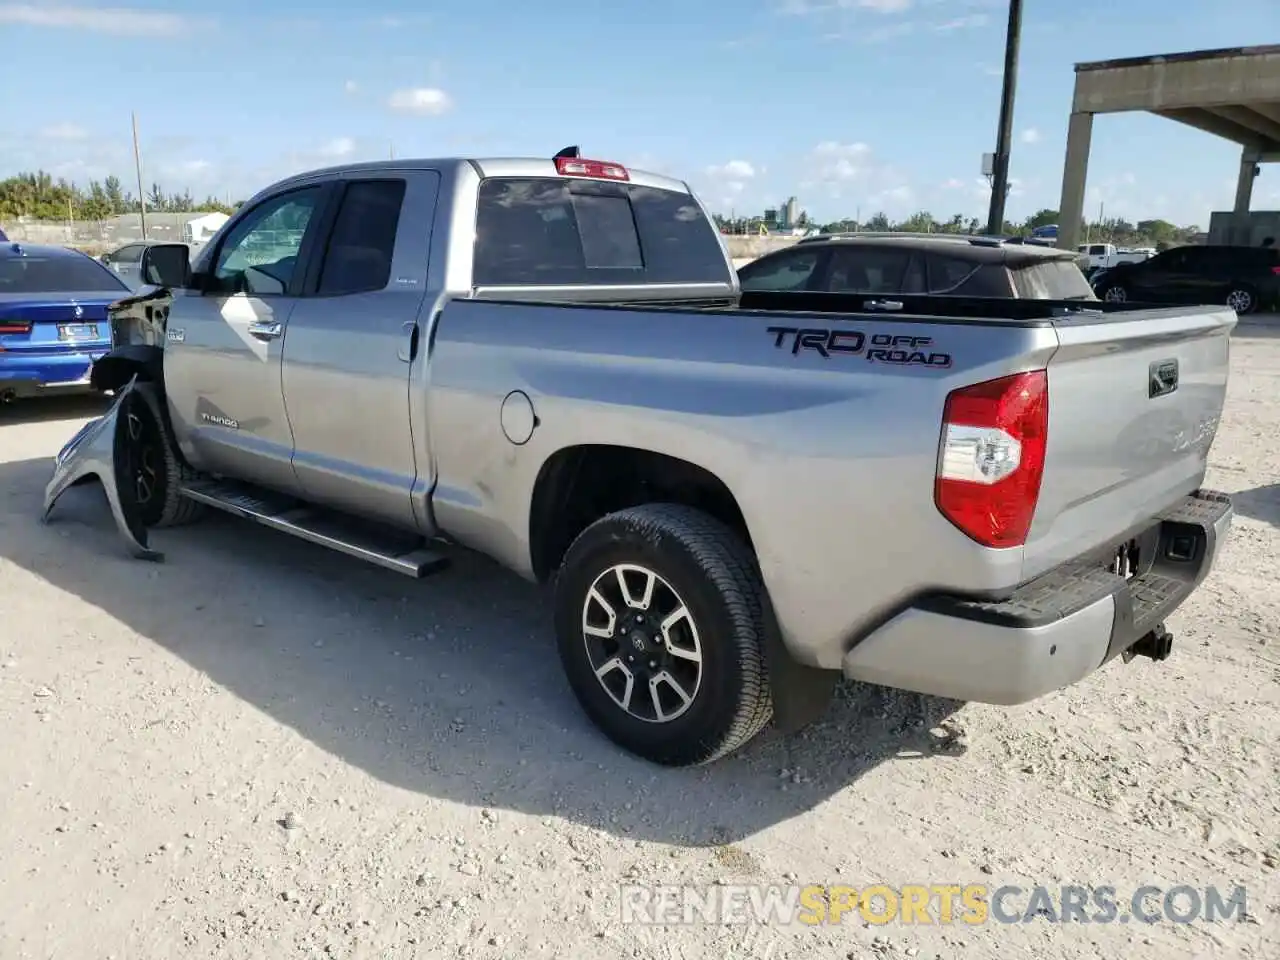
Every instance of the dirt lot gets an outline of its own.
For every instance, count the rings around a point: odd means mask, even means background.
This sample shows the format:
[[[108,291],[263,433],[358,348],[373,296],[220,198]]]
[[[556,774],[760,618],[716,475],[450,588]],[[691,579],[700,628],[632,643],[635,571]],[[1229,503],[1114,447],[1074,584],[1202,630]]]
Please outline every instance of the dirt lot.
[[[96,960],[301,957],[650,958],[1087,958],[1280,957],[1280,572],[1280,322],[1239,328],[1227,416],[1215,446],[1209,483],[1237,494],[1237,524],[1217,571],[1170,625],[1178,639],[1169,662],[1114,663],[1078,687],[1016,710],[944,703],[851,685],[820,724],[790,742],[768,734],[740,755],[705,770],[667,772],[623,756],[585,723],[562,680],[538,593],[483,561],[466,557],[447,575],[417,584],[226,517],[154,538],[169,560],[155,566],[124,559],[97,489],[73,490],[48,528],[36,521],[51,456],[93,407],[69,402],[0,411],[0,803],[0,958]],[[1122,904],[1140,884],[1248,887],[1248,919],[1226,923],[868,925],[854,915],[838,926],[637,926],[619,920],[619,883],[735,883],[1113,885]]]

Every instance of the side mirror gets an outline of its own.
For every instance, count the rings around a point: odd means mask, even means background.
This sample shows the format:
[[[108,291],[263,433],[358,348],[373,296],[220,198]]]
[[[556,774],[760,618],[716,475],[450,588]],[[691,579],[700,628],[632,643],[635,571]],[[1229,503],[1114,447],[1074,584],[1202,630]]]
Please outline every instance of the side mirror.
[[[170,288],[186,287],[190,281],[191,271],[188,246],[180,243],[150,245],[143,250],[139,267],[139,272],[143,283]]]

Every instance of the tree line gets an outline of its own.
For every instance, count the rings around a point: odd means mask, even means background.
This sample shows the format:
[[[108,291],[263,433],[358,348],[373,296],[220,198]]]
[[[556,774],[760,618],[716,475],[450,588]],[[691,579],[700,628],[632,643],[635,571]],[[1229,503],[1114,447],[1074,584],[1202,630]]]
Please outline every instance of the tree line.
[[[84,187],[40,170],[35,172],[24,172],[0,181],[0,221],[11,221],[24,218],[40,221],[100,220],[121,214],[141,212],[142,200],[124,188],[118,177],[110,176],[102,181],[92,180]],[[150,212],[216,212],[231,213],[239,204],[228,204],[210,196],[198,202],[188,190],[180,194],[167,192],[157,183],[153,183],[145,199],[146,210]]]
[[[955,234],[979,234],[985,231],[985,222],[973,217],[956,214],[946,220],[940,220],[927,211],[919,211],[900,221],[893,221],[882,211],[861,222],[851,219],[843,219],[819,225],[802,212],[797,218],[797,227],[819,228],[824,233],[859,232],[899,232]],[[1163,249],[1188,243],[1201,231],[1197,225],[1181,227],[1162,219],[1144,220],[1133,223],[1119,217],[1083,224],[1081,238],[1128,247],[1151,247]],[[1005,222],[1002,232],[1008,236],[1026,236],[1039,227],[1059,223],[1059,211],[1045,208],[1021,222]],[[729,218],[718,214],[713,217],[721,230],[730,234],[758,234],[767,225],[762,218]]]

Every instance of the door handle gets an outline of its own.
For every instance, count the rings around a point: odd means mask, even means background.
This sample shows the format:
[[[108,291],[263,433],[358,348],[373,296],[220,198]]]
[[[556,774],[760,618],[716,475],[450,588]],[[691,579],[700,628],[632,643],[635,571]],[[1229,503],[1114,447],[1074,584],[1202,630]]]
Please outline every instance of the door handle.
[[[282,336],[283,326],[280,321],[263,321],[250,323],[248,327],[248,331],[250,335],[263,339],[274,339]]]
[[[418,326],[416,321],[410,321],[402,324],[402,330],[403,338],[397,350],[397,358],[403,362],[412,362],[416,356],[418,341]]]
[[[862,305],[864,310],[871,311],[881,310],[886,311],[896,311],[904,309],[902,301],[883,300],[877,299],[865,301]]]

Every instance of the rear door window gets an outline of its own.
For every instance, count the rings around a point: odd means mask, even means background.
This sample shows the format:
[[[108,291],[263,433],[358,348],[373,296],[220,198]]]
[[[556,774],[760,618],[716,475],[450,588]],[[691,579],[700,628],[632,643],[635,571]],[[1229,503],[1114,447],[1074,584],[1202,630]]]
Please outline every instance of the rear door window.
[[[824,289],[833,292],[902,293],[902,283],[912,256],[910,250],[859,245],[834,248]]]
[[[1012,279],[1019,298],[1064,300],[1073,299],[1097,299],[1087,280],[1074,261],[1050,259],[1022,264],[1011,268]]]
[[[739,272],[741,289],[745,291],[797,291],[806,289],[816,270],[821,258],[821,251],[811,250],[791,250],[746,265]]]
[[[347,185],[328,241],[324,249],[317,293],[322,296],[348,295],[381,290],[387,286],[390,278],[396,237],[406,185],[402,179],[351,182]]]
[[[550,178],[490,178],[480,184],[472,283],[481,286],[564,285],[628,285],[654,283],[729,283],[729,267],[717,232],[690,194],[631,184]]]

